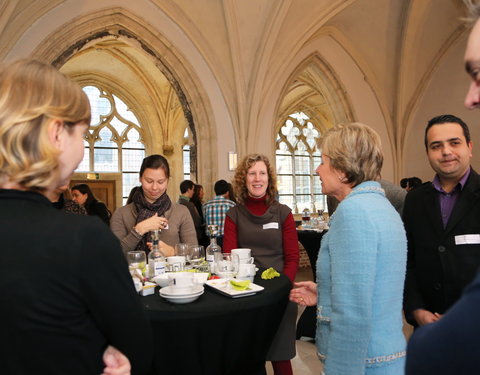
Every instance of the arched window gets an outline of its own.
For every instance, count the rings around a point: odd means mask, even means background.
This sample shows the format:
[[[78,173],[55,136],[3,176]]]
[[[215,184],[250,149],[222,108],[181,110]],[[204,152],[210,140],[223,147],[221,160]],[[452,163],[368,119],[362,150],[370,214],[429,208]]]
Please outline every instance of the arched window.
[[[289,115],[287,119],[281,127],[277,135],[276,144],[276,164],[278,180],[279,201],[289,206],[296,213],[300,212],[307,208],[311,210],[323,210],[327,211],[326,196],[321,193],[321,186],[320,181],[315,172],[316,167],[321,163],[321,153],[317,146],[317,142],[321,135],[319,130],[305,113],[301,112],[296,112]]]
[[[135,115],[122,100],[107,90],[94,86],[86,86],[82,88],[89,98],[92,112],[92,118],[89,130],[85,140],[85,154],[82,162],[77,169],[78,172],[122,172],[123,187],[122,192],[123,202],[125,203],[132,188],[138,185],[138,175],[142,161],[145,156],[145,147],[142,135],[142,129]]]
[[[191,173],[190,152],[190,139],[188,128],[187,126],[184,133],[183,146],[182,151],[183,149],[183,174],[184,180],[190,180],[191,178]]]

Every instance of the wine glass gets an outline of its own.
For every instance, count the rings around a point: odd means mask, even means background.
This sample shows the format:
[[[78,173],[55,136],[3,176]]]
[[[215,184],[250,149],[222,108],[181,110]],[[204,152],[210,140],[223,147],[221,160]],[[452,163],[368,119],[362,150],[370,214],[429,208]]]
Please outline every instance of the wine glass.
[[[227,253],[215,253],[215,273],[221,278],[232,278],[238,273],[239,265],[239,258],[237,254]]]
[[[175,245],[175,256],[185,256],[187,261],[189,260],[189,256],[188,245],[184,243],[179,243]]]
[[[129,267],[129,270],[132,276],[132,277],[136,277],[143,278],[143,274],[146,270],[146,253],[143,251],[129,251],[127,254],[127,259]]]
[[[189,247],[189,260],[192,265],[196,268],[197,267],[204,261],[205,257],[205,251],[203,246],[199,245],[193,245]]]

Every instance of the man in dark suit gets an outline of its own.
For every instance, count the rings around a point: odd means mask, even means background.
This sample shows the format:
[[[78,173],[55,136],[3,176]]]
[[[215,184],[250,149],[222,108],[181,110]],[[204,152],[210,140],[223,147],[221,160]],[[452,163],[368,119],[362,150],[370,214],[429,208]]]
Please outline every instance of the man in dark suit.
[[[425,145],[429,161],[436,174],[432,183],[425,184],[408,193],[405,203],[403,216],[408,240],[408,258],[404,300],[404,310],[407,321],[417,327],[439,320],[442,314],[459,299],[465,286],[473,280],[480,263],[480,177],[470,166],[472,147],[468,126],[460,119],[452,115],[441,115],[430,120],[425,131]]]
[[[428,324],[416,330],[409,340],[407,351],[406,375],[433,374],[437,375],[464,374],[475,374],[479,372],[480,364],[480,352],[478,340],[480,336],[480,274],[477,273],[477,277],[466,287],[463,295],[447,312],[442,318],[433,324]],[[475,22],[474,26],[470,34],[465,55],[465,64],[467,72],[471,78],[471,84],[465,99],[465,106],[470,109],[480,108],[480,1],[464,0],[470,11],[471,17]],[[478,195],[472,199],[472,207],[478,204]]]

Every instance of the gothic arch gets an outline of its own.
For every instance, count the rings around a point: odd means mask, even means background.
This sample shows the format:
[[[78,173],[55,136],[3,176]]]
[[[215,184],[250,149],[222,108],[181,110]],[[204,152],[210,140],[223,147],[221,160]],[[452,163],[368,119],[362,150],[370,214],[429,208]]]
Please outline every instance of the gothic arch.
[[[163,37],[155,33],[154,29],[130,12],[122,8],[112,8],[90,13],[80,18],[71,20],[46,38],[37,46],[33,53],[34,57],[48,61],[60,68],[66,65],[69,60],[100,43],[122,43],[133,49],[138,54],[143,56],[142,64],[147,60],[163,74],[170,83],[178,97],[187,123],[191,133],[196,142],[198,152],[196,162],[198,166],[211,165],[215,166],[217,162],[217,148],[215,120],[208,97],[189,62],[185,60],[181,53]],[[136,103],[134,96],[123,90],[126,102],[136,107],[140,118],[149,117],[148,113],[142,113],[142,103]],[[150,152],[160,152],[168,155],[172,145],[163,143],[163,148],[148,147]],[[212,172],[215,168],[202,168],[204,180],[213,180]],[[134,66],[139,61],[130,61]],[[183,135],[184,126],[180,133]],[[173,170],[180,166],[176,165]]]

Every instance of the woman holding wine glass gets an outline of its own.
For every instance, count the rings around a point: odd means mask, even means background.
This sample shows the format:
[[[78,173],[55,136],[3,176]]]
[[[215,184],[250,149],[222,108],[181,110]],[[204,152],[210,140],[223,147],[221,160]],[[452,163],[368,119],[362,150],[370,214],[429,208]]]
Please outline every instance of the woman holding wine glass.
[[[72,215],[54,208],[50,201],[56,188],[66,183],[82,159],[84,151],[84,140],[91,118],[88,98],[81,88],[51,66],[34,60],[24,59],[0,68],[0,236],[2,240],[2,260],[0,264],[0,316],[2,327],[0,338],[2,373],[11,374],[129,374],[131,369],[136,375],[149,372],[152,355],[152,338],[149,323],[144,314],[118,241],[99,219],[82,215]]]

